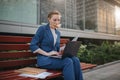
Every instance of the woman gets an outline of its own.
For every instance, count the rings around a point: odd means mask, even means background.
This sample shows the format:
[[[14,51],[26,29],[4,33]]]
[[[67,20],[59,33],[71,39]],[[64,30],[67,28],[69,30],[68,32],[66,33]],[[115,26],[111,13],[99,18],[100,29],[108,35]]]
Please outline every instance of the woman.
[[[54,55],[59,55],[60,45],[60,32],[56,29],[59,28],[61,17],[61,15],[59,11],[53,11],[48,14],[48,19],[49,23],[46,25],[40,26],[33,38],[31,42],[31,43],[30,47],[33,53],[37,53],[38,54],[37,57],[37,63],[40,68],[51,69],[61,69],[64,76],[64,80],[83,80],[82,74],[80,66],[80,62],[78,58],[77,57],[67,58],[62,59],[50,57]]]

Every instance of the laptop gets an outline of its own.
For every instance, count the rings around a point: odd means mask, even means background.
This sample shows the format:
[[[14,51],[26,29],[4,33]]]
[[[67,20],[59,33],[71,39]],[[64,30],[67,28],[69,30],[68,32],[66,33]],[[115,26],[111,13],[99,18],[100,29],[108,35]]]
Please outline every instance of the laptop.
[[[62,58],[69,57],[77,56],[78,51],[81,43],[80,41],[72,41],[67,43],[63,53]]]
[[[79,41],[70,41],[72,42],[68,42],[65,47],[64,50],[63,54],[61,55],[56,56],[52,56],[52,57],[57,58],[64,58],[68,57],[77,56],[78,51],[81,44],[81,42]]]

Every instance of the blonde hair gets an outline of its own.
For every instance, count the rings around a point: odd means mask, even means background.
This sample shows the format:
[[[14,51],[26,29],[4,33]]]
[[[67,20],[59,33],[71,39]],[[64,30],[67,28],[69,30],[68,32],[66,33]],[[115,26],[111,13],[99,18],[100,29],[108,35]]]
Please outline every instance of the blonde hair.
[[[61,13],[59,11],[55,10],[53,11],[48,14],[48,18],[50,18],[54,15],[60,15],[61,17]]]

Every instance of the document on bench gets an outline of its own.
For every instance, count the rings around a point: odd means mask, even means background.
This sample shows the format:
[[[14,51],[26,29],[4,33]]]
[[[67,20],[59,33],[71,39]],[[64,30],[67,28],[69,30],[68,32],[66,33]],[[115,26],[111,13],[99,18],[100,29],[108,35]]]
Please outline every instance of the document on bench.
[[[34,75],[30,74],[25,74],[23,73],[18,76],[29,77],[36,78],[45,79],[46,77],[51,75],[53,73],[47,72],[42,72],[42,73]]]
[[[44,69],[43,69],[31,67],[24,67],[26,68],[22,68],[14,71],[20,73],[19,77],[20,76],[29,77],[39,78],[43,79],[52,74],[52,73],[46,71],[48,70]]]

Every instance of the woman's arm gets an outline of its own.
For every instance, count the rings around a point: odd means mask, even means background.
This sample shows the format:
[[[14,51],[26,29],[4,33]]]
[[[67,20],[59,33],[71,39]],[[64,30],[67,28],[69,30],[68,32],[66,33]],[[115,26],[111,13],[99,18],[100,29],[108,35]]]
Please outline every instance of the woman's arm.
[[[42,54],[43,55],[48,56],[59,55],[59,53],[55,51],[47,52],[39,48],[40,49],[37,49],[34,53]]]
[[[30,44],[30,48],[32,52],[34,52],[39,49],[39,44],[40,44],[42,40],[44,35],[44,30],[45,32],[44,27],[45,26],[41,26],[41,28],[40,26],[36,33],[33,37]]]

